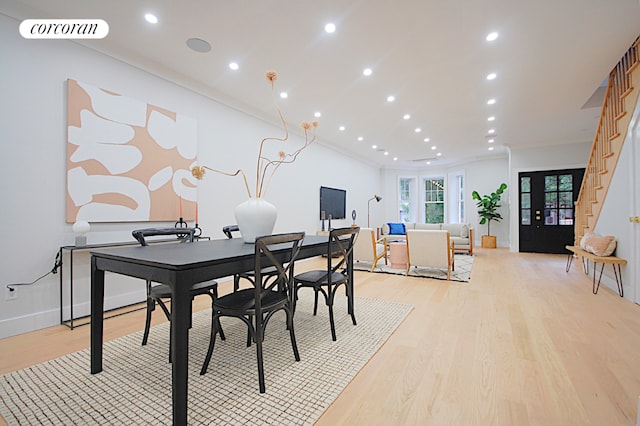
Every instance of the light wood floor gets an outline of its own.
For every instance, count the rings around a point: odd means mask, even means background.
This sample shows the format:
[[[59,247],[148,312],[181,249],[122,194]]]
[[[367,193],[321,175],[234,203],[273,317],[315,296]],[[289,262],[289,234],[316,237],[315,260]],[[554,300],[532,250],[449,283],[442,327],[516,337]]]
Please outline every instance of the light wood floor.
[[[621,298],[605,287],[596,295],[591,294],[591,281],[576,265],[565,274],[565,256],[511,253],[503,249],[487,250],[478,249],[470,283],[466,284],[361,272],[356,275],[356,295],[410,303],[416,308],[318,421],[318,425],[635,425],[640,385],[640,307]],[[12,371],[89,346],[89,327],[81,327],[71,331],[61,325],[27,334],[0,340],[0,373]],[[105,340],[142,329],[144,310],[105,321]],[[314,260],[300,263],[297,271],[323,265]],[[195,301],[195,310],[207,307],[206,298]]]

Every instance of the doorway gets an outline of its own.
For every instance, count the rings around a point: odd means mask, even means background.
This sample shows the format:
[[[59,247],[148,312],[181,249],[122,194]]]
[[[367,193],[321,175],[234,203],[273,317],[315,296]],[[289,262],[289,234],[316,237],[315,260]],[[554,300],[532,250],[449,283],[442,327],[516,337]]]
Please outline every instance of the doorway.
[[[574,204],[577,199],[584,174],[584,168],[559,170],[519,173],[519,252],[554,253],[566,253],[565,245],[573,245],[575,236],[574,229]]]

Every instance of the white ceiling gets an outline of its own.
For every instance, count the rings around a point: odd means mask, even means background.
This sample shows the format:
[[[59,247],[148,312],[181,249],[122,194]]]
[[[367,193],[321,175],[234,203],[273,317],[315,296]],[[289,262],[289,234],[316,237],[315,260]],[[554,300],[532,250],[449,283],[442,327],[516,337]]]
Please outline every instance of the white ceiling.
[[[101,18],[110,25],[108,37],[82,43],[254,115],[278,123],[264,71],[275,70],[280,74],[275,89],[288,92],[289,98],[278,102],[292,130],[320,110],[319,141],[384,167],[405,168],[447,166],[478,158],[504,155],[507,147],[525,147],[592,141],[600,113],[600,106],[583,108],[640,32],[640,2],[636,0],[325,0],[312,2],[303,0],[138,0],[0,0],[0,11],[19,20],[30,18]],[[206,40],[213,46],[209,53],[197,53],[186,47],[186,40],[194,37]],[[487,134],[490,128],[496,129],[495,149],[488,152]],[[156,14],[160,22],[152,26],[142,18],[147,11]],[[484,37],[493,30],[499,33],[498,40],[489,43]],[[429,165],[414,160],[435,157],[438,152],[443,155]],[[338,27],[332,35],[323,31],[329,21]],[[239,63],[239,71],[229,70],[231,60]],[[370,78],[361,73],[367,66],[374,70]],[[485,79],[490,72],[498,74],[494,81]],[[392,104],[386,101],[388,94],[397,98]],[[496,98],[496,105],[486,105],[489,98]],[[410,120],[402,120],[405,113],[411,114]],[[374,145],[390,154],[370,148]]]

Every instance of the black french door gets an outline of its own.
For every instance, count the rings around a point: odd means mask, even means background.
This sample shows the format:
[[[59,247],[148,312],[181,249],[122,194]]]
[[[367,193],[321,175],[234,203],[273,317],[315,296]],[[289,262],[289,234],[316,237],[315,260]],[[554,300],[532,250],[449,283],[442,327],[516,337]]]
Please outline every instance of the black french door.
[[[551,253],[566,253],[565,244],[574,245],[574,203],[577,199],[584,173],[584,169],[567,169],[561,170],[519,173],[519,251],[524,252]]]

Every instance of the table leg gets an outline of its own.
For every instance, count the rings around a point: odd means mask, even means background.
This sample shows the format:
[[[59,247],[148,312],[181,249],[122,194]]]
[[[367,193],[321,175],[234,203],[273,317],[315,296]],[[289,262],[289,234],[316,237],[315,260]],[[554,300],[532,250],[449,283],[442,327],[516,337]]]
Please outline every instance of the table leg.
[[[59,271],[59,283],[60,305],[60,324],[65,324],[63,315],[63,272],[64,270],[62,258],[63,254],[62,251],[62,247],[59,248],[58,257],[60,266]]]
[[[90,353],[91,374],[102,372],[103,331],[104,290],[104,271],[97,269],[96,260],[92,255],[91,262],[91,328],[90,339],[91,355]]]
[[[190,285],[183,285],[188,283],[184,280],[178,279],[172,287],[171,326],[171,340],[172,377],[173,425],[187,425],[187,419],[188,373],[188,341],[191,310],[191,298],[189,290]]]

